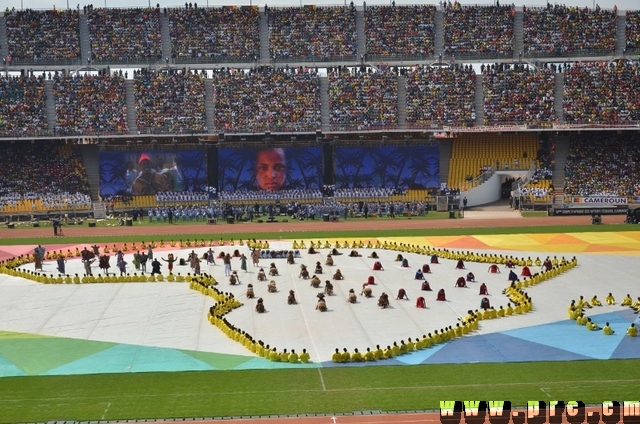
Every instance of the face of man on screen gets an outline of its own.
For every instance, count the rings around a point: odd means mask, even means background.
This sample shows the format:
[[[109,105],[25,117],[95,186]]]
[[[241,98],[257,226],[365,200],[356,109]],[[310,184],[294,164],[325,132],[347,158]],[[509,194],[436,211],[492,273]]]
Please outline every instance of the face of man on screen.
[[[283,149],[279,148],[261,150],[257,153],[256,160],[256,169],[255,169],[257,185],[259,189],[269,191],[277,191],[282,189],[286,181],[286,158]]]

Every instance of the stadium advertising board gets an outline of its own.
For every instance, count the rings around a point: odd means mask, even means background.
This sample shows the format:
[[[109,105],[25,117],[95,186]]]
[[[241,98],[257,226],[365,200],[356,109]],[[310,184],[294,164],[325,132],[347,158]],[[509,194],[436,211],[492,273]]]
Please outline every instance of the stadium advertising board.
[[[440,187],[439,168],[439,146],[377,146],[355,147],[336,147],[335,152],[335,180],[338,188],[360,188],[379,187],[403,189],[427,189]]]
[[[154,151],[145,152],[109,151],[99,152],[99,174],[100,182],[99,189],[101,197],[120,196],[153,195],[159,192],[206,192],[208,183],[207,179],[206,156],[202,150],[164,151]]]
[[[262,148],[223,148],[219,149],[218,161],[219,165],[219,191],[274,191],[304,189],[319,190],[322,183],[323,161],[321,147],[299,147],[275,148],[266,146]]]
[[[571,204],[576,204],[582,206],[588,206],[609,205],[607,206],[616,205],[625,205],[629,203],[626,197],[618,196],[565,196],[564,203]]]

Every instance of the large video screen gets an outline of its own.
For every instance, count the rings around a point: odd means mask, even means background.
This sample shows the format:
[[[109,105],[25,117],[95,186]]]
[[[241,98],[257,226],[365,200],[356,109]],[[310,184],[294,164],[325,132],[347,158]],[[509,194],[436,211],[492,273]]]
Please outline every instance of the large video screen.
[[[99,152],[100,196],[105,197],[116,195],[132,196],[141,195],[153,195],[159,192],[171,191],[176,192],[207,192],[208,178],[206,164],[206,156],[204,150],[184,150],[182,151],[159,151],[137,152],[115,151]]]
[[[299,189],[308,189],[319,190],[322,183],[323,160],[321,147],[291,147],[287,148],[225,148],[219,149],[218,163],[219,167],[219,191],[273,191]]]
[[[379,187],[403,189],[427,189],[440,187],[439,168],[439,146],[372,146],[368,147],[336,147],[335,152],[335,179],[337,188],[360,188]]]

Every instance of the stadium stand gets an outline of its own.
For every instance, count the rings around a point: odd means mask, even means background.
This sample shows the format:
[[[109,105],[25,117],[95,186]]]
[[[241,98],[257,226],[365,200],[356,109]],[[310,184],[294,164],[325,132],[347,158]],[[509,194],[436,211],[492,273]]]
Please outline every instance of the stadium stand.
[[[523,25],[523,36],[525,51],[527,55],[532,57],[573,56],[579,55],[586,56],[610,54],[614,52],[617,20],[617,10],[603,10],[598,6],[593,10],[556,4],[547,3],[547,8],[524,8]]]
[[[354,6],[319,7],[311,5],[302,7],[268,8],[268,21],[271,58],[278,61],[294,59],[337,60],[355,58],[357,52],[355,35],[356,19],[356,11]]]
[[[88,21],[91,44],[92,60],[98,62],[133,63],[155,61],[162,59],[161,48],[161,37],[160,14],[159,8],[144,8],[121,9],[99,8],[87,6]]]
[[[24,63],[45,64],[55,64],[62,65],[76,61],[80,58],[79,12],[72,10],[53,10],[39,11],[30,9],[22,10],[10,10],[5,11],[8,51],[8,55],[14,65],[20,65]]]
[[[137,127],[140,132],[147,133],[188,133],[205,131],[205,98],[204,83],[205,75],[197,72],[178,70],[169,72],[163,71],[150,71],[143,69],[134,73],[134,81],[137,115]]]
[[[65,145],[60,142],[46,141],[34,143],[22,144],[18,149],[11,144],[1,144],[0,149],[4,162],[0,172],[0,213],[31,213],[73,210],[88,210],[91,205],[87,175],[78,150],[71,145]]]
[[[411,70],[406,75],[406,115],[407,126],[426,127],[438,127],[442,125],[455,126],[472,126],[476,120],[475,107],[475,73],[471,67],[428,67],[424,66]]]
[[[636,10],[637,11],[626,11],[626,47],[627,53],[636,54],[640,53],[640,11]]]
[[[391,72],[362,72],[355,68],[352,72],[345,68],[333,69],[329,74],[330,123],[332,128],[338,130],[360,130],[393,128],[397,127],[398,76]]]
[[[116,75],[64,75],[56,73],[53,79],[56,110],[56,134],[61,135],[119,134],[127,133],[124,77]]]
[[[215,72],[213,77],[216,94],[214,104],[216,115],[214,119],[215,126],[226,133],[243,132],[253,133],[271,131],[278,132],[314,131],[321,126],[320,101],[320,81],[314,71],[302,68],[294,69],[255,69],[248,72],[236,71]]]
[[[511,5],[505,6],[462,6],[457,1],[451,6],[446,8],[444,20],[444,52],[457,58],[478,57],[512,57],[513,53],[514,25],[514,9]]]
[[[32,172],[40,171],[31,138],[55,135],[55,163],[45,185],[39,178],[24,186],[12,179],[3,182],[3,210],[30,212],[90,205],[88,181],[74,144],[99,144],[92,136],[104,136],[101,150],[111,142],[121,149],[141,148],[147,134],[166,136],[181,135],[191,143],[223,141],[226,133],[240,146],[239,137],[248,137],[254,145],[267,141],[266,133],[307,133],[305,142],[332,146],[337,138],[354,145],[359,136],[375,134],[367,143],[411,143],[412,136],[427,144],[444,137],[452,146],[451,155],[442,160],[441,178],[454,195],[487,170],[528,170],[535,161],[540,165],[522,188],[523,194],[548,203],[552,188],[551,171],[560,176],[552,154],[530,159],[552,128],[558,139],[572,130],[613,128],[612,132],[584,138],[598,146],[573,147],[566,166],[567,194],[638,195],[637,170],[622,154],[638,159],[631,144],[637,137],[614,131],[636,129],[640,121],[640,71],[638,61],[631,59],[640,49],[640,11],[626,11],[626,37],[617,32],[617,10],[578,8],[558,5],[536,8],[505,6],[464,6],[445,2],[439,9],[431,5],[397,6],[264,7],[210,7],[106,9],[87,6],[83,10],[7,11],[2,18],[8,32],[2,51],[4,76],[0,77],[0,136],[15,144],[11,156],[26,154],[33,160],[24,167]],[[432,191],[414,190],[385,194],[380,187],[370,187],[377,203],[392,204],[413,214],[434,199]],[[154,207],[159,203],[203,202],[208,193],[199,193],[204,199],[172,200],[168,197],[144,196],[116,200],[121,207]],[[239,206],[248,201],[266,204],[276,199],[247,192],[222,192],[219,199]],[[367,192],[336,192],[335,198],[355,211],[371,195]],[[293,201],[320,203],[320,193],[313,191],[285,193]],[[504,59],[504,63],[485,66],[477,75],[465,58]],[[601,155],[617,165],[600,174],[601,163],[585,162],[583,156]],[[516,60],[513,53],[521,12],[524,53]],[[89,65],[80,62],[86,42],[90,47]],[[602,54],[614,59],[605,62],[588,58]],[[78,174],[76,183],[69,182],[66,173]],[[453,132],[436,134],[445,127],[454,127]],[[461,134],[454,131],[475,131],[479,134]],[[125,74],[110,69],[126,67]],[[533,64],[532,58],[547,58]]]
[[[48,128],[46,115],[44,77],[4,77],[0,78],[0,134],[11,137],[20,137],[43,134]]]
[[[365,10],[365,31],[367,54],[368,59],[373,60],[380,58],[388,59],[390,58],[413,59],[433,56],[435,49],[435,6],[427,5],[401,6],[394,4],[390,6],[367,6]]]
[[[640,91],[636,88],[640,87],[640,68],[637,62],[619,61],[615,62],[584,62],[572,64],[564,73],[564,119],[567,124],[589,124],[593,123],[606,124],[636,124],[640,119]]]
[[[257,6],[246,6],[238,7],[232,6],[217,8],[204,8],[185,4],[184,8],[167,10],[170,24],[170,34],[173,53],[178,63],[188,63],[217,62],[258,57],[260,53],[259,14]]]
[[[640,181],[638,177],[640,170],[637,166],[640,162],[640,138],[637,134],[629,135],[622,135],[609,132],[605,133],[573,134],[570,137],[570,147],[565,168],[565,180],[564,191],[565,195],[631,196],[640,196]]]
[[[486,66],[483,65],[484,108],[485,124],[491,125],[516,124],[520,125],[524,124],[533,127],[550,127],[555,120],[554,101],[554,95],[555,77],[548,67],[535,69],[516,64],[512,66],[503,64]]]
[[[539,142],[535,133],[513,133],[500,135],[494,134],[459,134],[457,138],[453,138],[453,142],[448,181],[448,186],[464,189],[478,176],[493,169],[528,169],[531,165],[533,155],[538,149]]]

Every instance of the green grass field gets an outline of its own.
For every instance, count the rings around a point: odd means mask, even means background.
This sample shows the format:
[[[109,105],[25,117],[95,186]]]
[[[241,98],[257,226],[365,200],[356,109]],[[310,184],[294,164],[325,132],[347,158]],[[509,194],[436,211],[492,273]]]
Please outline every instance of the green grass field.
[[[369,411],[437,410],[441,400],[511,400],[515,406],[523,406],[527,400],[579,400],[589,404],[597,404],[607,400],[637,400],[640,360],[614,360],[532,363],[352,367],[313,369],[117,374],[80,376],[22,377],[0,378],[0,422],[5,423],[68,420],[82,421],[306,414],[336,414]],[[635,226],[614,225],[602,226],[586,226],[470,229],[347,232],[333,233],[286,233],[286,238],[327,239],[353,237],[477,234],[532,233],[606,231],[633,231]],[[0,245],[36,243],[42,240],[2,238]],[[101,241],[139,241],[140,236],[110,238],[105,236]],[[87,238],[64,238],[65,243],[97,242],[95,237]],[[251,234],[260,239],[281,238],[283,233]],[[192,238],[217,239],[214,234],[188,236]],[[235,234],[235,239],[248,238],[249,234]]]
[[[292,414],[351,413],[357,411],[383,411],[438,410],[440,400],[510,400],[514,406],[524,406],[528,400],[579,400],[589,404],[598,404],[605,400],[629,400],[637,397],[638,374],[634,372],[640,364],[639,360],[533,363],[437,365],[277,370],[126,374],[63,377],[21,377],[0,379],[1,423],[67,420],[81,421],[236,416],[257,416]]]

